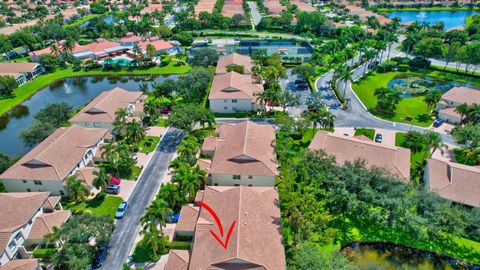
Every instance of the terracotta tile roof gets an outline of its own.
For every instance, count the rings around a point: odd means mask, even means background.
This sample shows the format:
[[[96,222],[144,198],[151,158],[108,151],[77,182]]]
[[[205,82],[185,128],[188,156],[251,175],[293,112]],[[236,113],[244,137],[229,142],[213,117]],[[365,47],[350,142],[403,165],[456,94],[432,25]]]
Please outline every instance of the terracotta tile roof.
[[[198,159],[196,163],[196,165],[198,165],[201,169],[207,171],[207,173],[210,169],[211,164],[211,160],[202,159]]]
[[[94,174],[94,172],[99,172],[99,168],[97,167],[92,167],[89,166],[78,169],[76,172],[77,177],[86,181],[87,186],[93,186],[93,181],[96,177]]]
[[[224,225],[224,230],[228,230],[233,221],[236,221],[228,246],[226,250],[215,241],[210,232],[212,230],[219,235],[217,226],[208,211],[201,209],[195,232],[195,237],[188,270],[207,269],[249,269],[282,270],[286,269],[285,256],[282,237],[278,193],[274,188],[268,187],[206,187],[202,201],[211,207],[217,214]],[[235,261],[239,264],[231,264]]]
[[[253,175],[258,176],[274,176],[278,174],[276,156],[274,147],[275,135],[274,127],[270,125],[260,125],[249,121],[245,121],[240,123],[231,125],[223,125],[219,130],[218,142],[215,149],[210,170],[211,174]]]
[[[480,207],[480,168],[460,164],[451,162],[447,162],[431,158],[427,160],[427,165],[429,174],[428,185],[429,190],[436,193],[440,196],[449,200],[475,207]]]
[[[118,49],[123,49],[123,48],[119,42],[106,40],[101,38],[99,38],[94,42],[84,45],[78,45],[78,44],[73,48],[72,53],[78,53],[85,52],[89,51],[95,54],[102,53],[106,53],[106,51]]]
[[[43,207],[49,209],[55,209],[56,205],[60,202],[61,197],[59,196],[52,196],[47,199],[48,200],[44,203]]]
[[[0,250],[3,251],[6,247],[12,233],[29,222],[47,200],[49,196],[49,192],[21,192],[17,193],[0,193]]]
[[[143,38],[139,36],[131,35],[133,36],[127,36],[120,39],[120,42],[124,43],[127,42],[138,42],[143,40]]]
[[[466,87],[454,87],[444,94],[443,94],[441,99],[458,103],[466,103],[470,105],[476,103],[476,104],[480,104],[480,90],[473,89]]]
[[[389,146],[371,141],[364,140],[326,132],[322,131],[318,131],[311,143],[309,147],[310,150],[318,150],[323,149],[328,155],[332,155],[335,157],[338,164],[343,164],[347,161],[353,161],[357,159],[365,159],[368,167],[376,166],[377,167],[384,168],[389,172],[400,177],[405,181],[409,181],[410,177],[410,150],[401,147]]]
[[[134,103],[138,101],[143,94],[137,91],[134,92],[117,87],[111,90],[103,92],[99,95],[91,102],[86,106],[78,113],[70,119],[70,122],[95,122],[112,123],[115,118],[115,113],[118,109],[122,108],[126,109],[129,105]]]
[[[10,261],[4,265],[0,266],[0,270],[35,270],[40,269],[39,267],[39,263],[37,259],[16,259]]]
[[[165,50],[175,47],[170,42],[162,40],[156,40],[154,41],[147,41],[143,42],[138,45],[143,51],[146,51],[147,47],[149,44],[153,46],[157,51],[164,50]]]
[[[222,75],[216,75],[214,78],[209,96],[209,99],[250,99],[254,102],[256,100],[255,93],[263,92],[263,85],[259,84],[254,84],[252,79],[250,75],[245,75],[237,73],[233,71]]]
[[[218,141],[218,137],[217,137],[207,136],[204,141],[202,146],[202,150],[207,151],[214,151],[216,147]]]
[[[10,74],[27,73],[32,72],[38,65],[38,63],[22,63],[0,62],[0,73]]]
[[[192,204],[189,204],[182,206],[180,213],[179,221],[178,222],[175,229],[177,231],[192,231],[192,233],[195,229],[196,222],[198,218],[199,214],[199,207],[195,206]]]
[[[244,67],[244,73],[251,73],[252,68],[253,66],[252,59],[248,56],[244,56],[240,54],[234,53],[231,54],[226,56],[220,56],[217,63],[216,70],[216,74],[220,74],[227,73],[227,67],[231,65],[242,66]]]
[[[71,212],[68,210],[58,210],[52,213],[45,213],[36,218],[33,224],[32,228],[28,237],[30,239],[41,239],[45,237],[52,232],[54,227],[60,228],[71,216]]]
[[[149,13],[154,11],[155,10],[162,11],[163,7],[163,5],[161,4],[151,4],[150,2],[149,6],[145,7],[141,10],[141,13]]]
[[[63,181],[75,168],[82,159],[85,154],[87,148],[97,144],[107,133],[107,129],[84,128],[77,125],[74,125],[67,128],[60,128],[39,144],[22,158],[0,175],[0,179],[36,180]]]
[[[167,270],[187,270],[188,268],[188,263],[190,258],[190,254],[189,251],[185,250],[173,250],[173,249],[169,251],[168,258],[167,262],[164,269]]]
[[[299,10],[306,12],[312,12],[317,11],[315,7],[311,5],[301,1],[292,1],[291,4],[296,5]]]
[[[456,107],[447,107],[449,108],[444,108],[439,110],[439,114],[440,113],[451,116],[459,118],[461,118],[461,113],[460,115],[457,111],[456,113]]]

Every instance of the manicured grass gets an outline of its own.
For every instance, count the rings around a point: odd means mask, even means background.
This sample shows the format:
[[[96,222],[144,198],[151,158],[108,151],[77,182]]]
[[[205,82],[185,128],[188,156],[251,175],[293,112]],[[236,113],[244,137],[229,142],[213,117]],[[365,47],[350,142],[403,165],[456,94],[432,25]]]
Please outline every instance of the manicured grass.
[[[140,75],[156,75],[179,74],[186,73],[191,70],[191,66],[187,65],[177,66],[175,61],[171,61],[166,67],[156,67],[141,69],[124,69],[120,71],[105,71],[101,69],[100,70],[84,71],[75,71],[70,67],[51,73],[41,75],[14,90],[14,98],[0,99],[0,115],[1,115],[7,112],[12,108],[30,97],[36,92],[46,87],[54,81],[70,77],[89,76],[117,76]]]
[[[369,224],[362,224],[345,218],[343,224],[339,224],[341,229],[342,239],[341,244],[344,245],[355,241],[374,242],[389,242],[423,250],[431,251],[447,255],[465,261],[475,263],[480,263],[480,243],[460,237],[451,237],[446,234],[442,237],[418,240],[416,235],[411,235],[397,229],[385,230],[374,227]]]
[[[138,263],[149,262],[154,262],[159,260],[160,255],[168,253],[170,249],[181,250],[188,250],[190,247],[190,242],[181,242],[177,241],[173,242],[167,242],[165,245],[166,248],[160,252],[155,256],[152,249],[150,245],[148,244],[142,239],[137,244],[134,250],[133,255],[133,261]],[[168,241],[168,239],[165,240]]]
[[[160,137],[152,136],[147,136],[139,143],[140,151],[140,152],[145,153],[149,152],[149,153],[154,151],[157,145],[160,140]]]
[[[33,257],[36,258],[44,258],[48,259],[49,258],[58,251],[54,248],[39,248],[33,251]]]
[[[160,118],[155,122],[155,126],[163,127],[167,127],[168,125],[168,119],[164,118]]]
[[[417,125],[420,126],[427,127],[433,122],[430,116],[430,112],[428,109],[423,96],[419,96],[402,99],[397,106],[397,109],[393,115],[385,115],[380,113],[375,110],[377,99],[374,95],[375,88],[387,87],[389,82],[397,76],[403,73],[401,72],[395,72],[379,73],[373,72],[360,81],[355,82],[352,86],[354,91],[370,112],[376,116],[387,120]],[[407,118],[412,118],[411,122],[407,121]],[[410,74],[415,75],[415,73],[411,73]]]
[[[74,202],[70,202],[66,204],[64,204],[64,208],[72,210],[75,213],[82,212],[86,212],[91,213],[96,216],[108,215],[113,218],[118,207],[123,200],[121,197],[107,195],[103,200],[93,199],[89,200],[84,203],[78,204]]]
[[[469,71],[468,74],[465,74],[465,70],[463,69],[459,69],[457,72],[457,69],[448,67],[446,68],[442,66],[431,65],[430,68],[436,70],[437,70],[445,74],[454,74],[464,77],[469,76],[467,77],[472,77],[476,78],[476,77],[480,78],[480,72],[475,72],[473,73]]]
[[[358,136],[363,135],[367,137],[372,140],[374,140],[375,132],[375,130],[373,129],[361,128],[359,128],[355,130],[354,136]]]

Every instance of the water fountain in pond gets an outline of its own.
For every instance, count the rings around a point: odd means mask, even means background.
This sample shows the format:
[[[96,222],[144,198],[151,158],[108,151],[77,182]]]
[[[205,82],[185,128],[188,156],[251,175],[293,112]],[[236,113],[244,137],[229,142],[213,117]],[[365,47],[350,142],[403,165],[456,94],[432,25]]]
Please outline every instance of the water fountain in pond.
[[[71,94],[72,92],[72,88],[71,90],[70,85],[65,82],[64,85],[65,93],[67,94]]]
[[[427,17],[426,12],[422,11],[417,15],[417,18],[422,19],[422,20],[426,18]]]

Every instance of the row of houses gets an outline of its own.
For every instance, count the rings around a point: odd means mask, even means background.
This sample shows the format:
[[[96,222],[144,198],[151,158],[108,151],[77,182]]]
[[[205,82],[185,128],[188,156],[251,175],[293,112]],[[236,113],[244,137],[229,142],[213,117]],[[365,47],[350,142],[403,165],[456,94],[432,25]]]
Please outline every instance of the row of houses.
[[[95,159],[101,159],[101,145],[110,140],[111,136],[109,132],[113,129],[113,122],[115,118],[115,111],[121,108],[126,109],[132,119],[140,116],[143,110],[143,102],[145,98],[141,92],[133,92],[118,88],[104,92],[98,96],[70,120],[71,126],[58,129],[19,160],[3,173],[0,177],[8,192],[49,192],[53,195],[67,195],[66,180],[69,176],[76,175],[84,179],[87,183],[89,188],[92,188],[93,174],[97,169],[94,165]]]
[[[175,41],[168,41],[162,40],[157,37],[146,38],[134,35],[133,33],[129,32],[126,36],[119,40],[107,40],[103,38],[98,38],[93,42],[85,45],[75,44],[71,51],[74,59],[79,60],[90,58],[96,60],[103,59],[109,57],[113,57],[124,54],[136,55],[132,50],[137,45],[145,56],[149,54],[147,49],[151,44],[157,53],[165,52],[171,55],[176,53],[182,50],[179,43]],[[38,62],[41,55],[55,53],[52,49],[52,47],[48,47],[40,50],[30,52],[29,55],[33,62]],[[64,42],[63,40],[58,42],[57,46],[59,50],[62,50]]]
[[[213,112],[220,113],[251,112],[261,108],[257,101],[256,95],[263,92],[263,85],[257,82],[253,79],[251,74],[253,66],[252,58],[234,53],[226,56],[220,56],[216,68],[216,74],[213,80],[209,97],[210,108]]]

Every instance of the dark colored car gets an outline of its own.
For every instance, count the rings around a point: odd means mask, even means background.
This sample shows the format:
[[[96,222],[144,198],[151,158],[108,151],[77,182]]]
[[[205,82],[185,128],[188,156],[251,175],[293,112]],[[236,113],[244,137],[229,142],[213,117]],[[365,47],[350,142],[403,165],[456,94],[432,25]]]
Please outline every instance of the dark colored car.
[[[115,218],[118,219],[122,219],[126,214],[127,210],[129,206],[127,202],[122,202],[119,206],[115,214]]]
[[[437,128],[441,126],[444,122],[444,120],[440,119],[436,119],[433,124],[434,125],[432,126]]]
[[[121,189],[119,185],[108,185],[107,188],[106,192],[112,194],[119,194]]]
[[[97,269],[100,268],[105,260],[108,253],[108,245],[102,245],[100,246],[99,246],[95,255],[93,259],[92,266],[93,269]]]
[[[296,79],[294,83],[297,84],[305,84],[306,82],[305,81],[300,79]]]
[[[383,138],[382,135],[383,134],[377,133],[375,137],[375,142],[380,143],[381,143]]]

